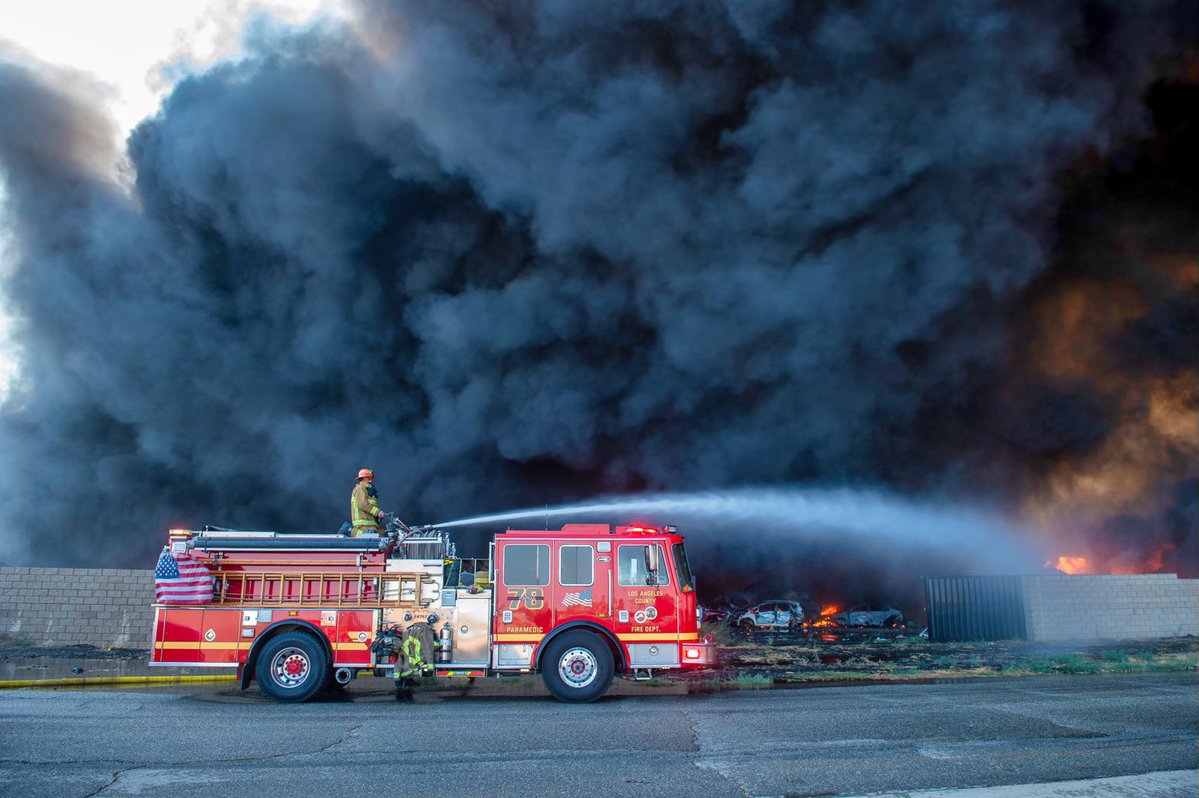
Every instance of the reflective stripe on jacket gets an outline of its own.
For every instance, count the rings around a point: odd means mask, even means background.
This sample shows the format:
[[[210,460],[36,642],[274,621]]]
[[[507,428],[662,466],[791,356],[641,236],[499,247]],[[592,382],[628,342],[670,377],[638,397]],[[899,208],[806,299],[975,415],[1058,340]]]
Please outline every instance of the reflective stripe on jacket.
[[[418,622],[409,626],[404,632],[402,642],[397,653],[397,662],[395,666],[394,675],[397,680],[420,675],[433,670],[432,660],[436,641],[432,628],[426,623]]]
[[[363,480],[357,483],[352,493],[351,500],[351,518],[352,524],[356,529],[380,527],[377,518],[381,512],[379,508],[377,498],[368,491],[367,481]]]

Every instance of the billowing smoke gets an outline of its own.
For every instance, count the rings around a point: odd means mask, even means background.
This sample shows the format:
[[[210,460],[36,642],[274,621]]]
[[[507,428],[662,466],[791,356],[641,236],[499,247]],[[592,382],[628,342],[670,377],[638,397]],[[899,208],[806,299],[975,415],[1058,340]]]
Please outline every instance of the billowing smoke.
[[[1063,553],[1196,572],[1195,172],[1194,96],[1195,11],[1190,3],[974,3],[608,2],[594,3],[365,2],[357,25],[258,35],[245,57],[184,80],[131,136],[121,179],[111,178],[110,129],[74,78],[0,63],[0,164],[14,256],[2,285],[21,349],[20,380],[0,419],[0,558],[19,563],[147,565],[171,525],[333,530],[344,520],[352,476],[362,464],[377,469],[384,506],[415,522],[627,492],[794,485],[871,486],[909,495],[970,501],[1026,521]],[[731,531],[706,569],[743,568],[763,550],[738,555]],[[904,556],[903,540],[890,536],[862,559]]]

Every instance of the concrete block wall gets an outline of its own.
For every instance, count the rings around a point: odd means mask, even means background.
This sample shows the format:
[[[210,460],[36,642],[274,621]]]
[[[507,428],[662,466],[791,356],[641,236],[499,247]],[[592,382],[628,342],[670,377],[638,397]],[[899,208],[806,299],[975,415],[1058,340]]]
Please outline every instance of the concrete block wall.
[[[10,567],[0,567],[0,633],[28,645],[88,644],[104,648],[114,647],[148,649],[152,636],[154,589],[153,570]]]
[[[1099,575],[1053,575],[1022,576],[1028,640],[1050,642],[1150,639],[1199,634],[1199,579],[1180,579],[1172,574]]]
[[[103,647],[149,648],[152,636],[153,571],[148,570],[0,567],[0,633],[32,645],[88,644]],[[1021,577],[1028,639],[1046,642],[1069,642],[1093,640],[1134,640],[1199,634],[1199,579],[1178,579],[1174,574],[1068,576],[1054,574]]]

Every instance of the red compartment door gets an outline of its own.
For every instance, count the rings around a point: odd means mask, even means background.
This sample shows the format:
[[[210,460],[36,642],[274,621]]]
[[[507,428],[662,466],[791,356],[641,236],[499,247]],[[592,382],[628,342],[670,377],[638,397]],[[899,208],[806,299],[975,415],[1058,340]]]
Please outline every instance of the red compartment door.
[[[205,664],[219,664],[236,665],[238,661],[239,637],[242,614],[241,609],[204,609],[203,620],[199,645],[199,661]]]
[[[152,662],[167,664],[195,664],[200,662],[200,643],[202,632],[204,610],[200,608],[160,608],[157,612],[157,619],[154,648],[152,654]]]

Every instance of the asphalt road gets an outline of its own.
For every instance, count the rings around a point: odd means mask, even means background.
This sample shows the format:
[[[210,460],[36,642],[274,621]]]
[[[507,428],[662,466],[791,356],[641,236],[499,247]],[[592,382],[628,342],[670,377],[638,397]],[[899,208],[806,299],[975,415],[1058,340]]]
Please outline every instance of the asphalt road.
[[[347,700],[292,706],[236,696],[226,685],[165,691],[7,691],[0,693],[0,795],[27,796],[155,795],[186,796],[429,795],[485,796],[664,795],[681,796],[849,795],[888,791],[1030,783],[1188,770],[1199,768],[1199,677],[1195,674],[1053,677],[736,692],[704,696],[612,697],[590,706],[567,706],[544,698],[469,698],[396,704],[369,679],[354,685]]]

